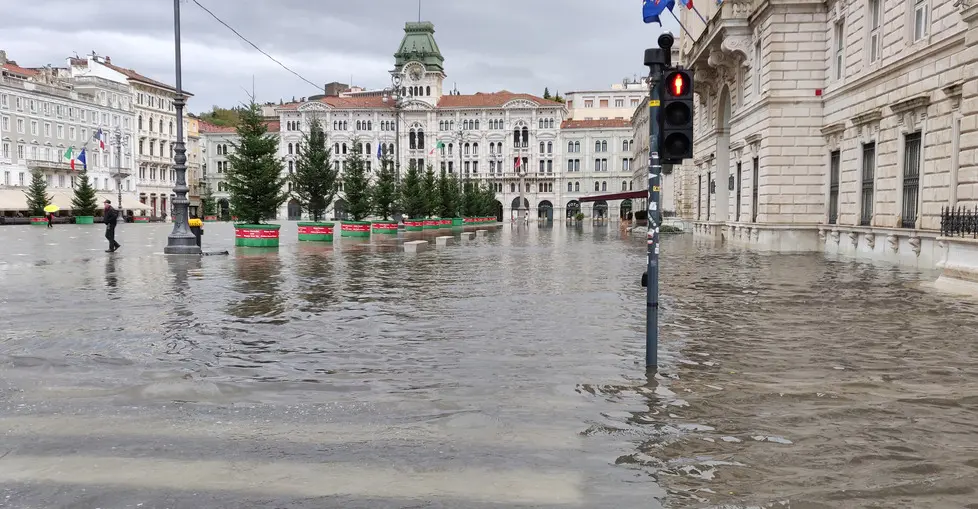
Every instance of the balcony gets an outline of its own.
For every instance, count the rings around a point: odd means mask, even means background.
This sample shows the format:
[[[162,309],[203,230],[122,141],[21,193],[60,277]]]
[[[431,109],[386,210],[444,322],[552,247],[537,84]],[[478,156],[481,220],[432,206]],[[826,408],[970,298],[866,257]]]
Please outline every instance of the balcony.
[[[29,170],[56,171],[63,171],[68,172],[72,170],[69,162],[55,162],[42,160],[28,159],[25,164]],[[76,163],[76,168],[81,169],[81,162]]]
[[[751,53],[752,41],[752,34],[749,22],[750,16],[765,3],[761,0],[725,0],[711,14],[707,25],[688,48],[684,48],[683,63],[689,68],[705,71],[693,83],[711,78],[709,69],[714,69],[721,66],[735,68],[738,62],[742,63],[747,61]]]

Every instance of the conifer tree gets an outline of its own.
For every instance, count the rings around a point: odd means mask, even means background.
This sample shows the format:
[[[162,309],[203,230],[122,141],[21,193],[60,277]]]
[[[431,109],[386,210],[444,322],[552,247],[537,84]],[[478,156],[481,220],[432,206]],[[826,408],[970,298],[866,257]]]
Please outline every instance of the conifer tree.
[[[204,184],[204,192],[201,198],[201,204],[204,216],[215,216],[217,212],[216,200],[210,185]]]
[[[87,174],[87,170],[83,170],[78,176],[71,201],[72,209],[73,216],[94,216],[98,208],[96,192],[89,179]]]
[[[295,171],[290,175],[293,185],[292,193],[303,209],[307,211],[313,221],[321,221],[329,204],[333,201],[337,192],[338,184],[338,169],[333,165],[331,150],[327,142],[326,134],[320,122],[317,118],[312,122],[309,132],[303,136],[302,148],[295,161]]]
[[[460,196],[457,180],[451,176],[443,169],[442,170],[438,180],[439,202],[438,212],[442,218],[449,218],[458,217],[459,214]]]
[[[438,180],[435,173],[433,165],[429,163],[427,167],[423,178],[422,185],[424,197],[424,213],[426,217],[433,217],[439,212],[440,198],[438,184]]]
[[[401,203],[404,213],[412,219],[422,218],[425,214],[427,205],[425,196],[421,171],[416,162],[412,159],[401,186]]]
[[[464,184],[462,199],[463,199],[463,209],[465,217],[473,217],[481,215],[481,201],[479,188],[477,183],[472,182],[467,179]]]
[[[352,153],[346,159],[343,182],[347,213],[356,221],[361,221],[369,216],[372,210],[372,193],[370,177],[366,170],[362,144],[358,140],[354,140]]]
[[[229,167],[226,177],[226,183],[230,197],[232,213],[248,224],[260,224],[265,220],[274,218],[278,209],[289,196],[285,188],[287,177],[282,175],[282,162],[277,153],[278,142],[276,138],[268,134],[267,126],[263,121],[260,108],[253,100],[249,105],[241,110],[237,133],[240,141],[231,144],[235,150],[227,155]]]
[[[39,170],[33,170],[31,173],[31,181],[28,188],[25,192],[27,199],[27,207],[31,216],[41,216],[45,215],[44,208],[52,203],[53,196],[47,195],[47,181],[43,172]]]
[[[381,159],[377,172],[377,178],[376,183],[373,189],[373,198],[374,212],[377,216],[381,216],[386,222],[397,211],[399,195],[398,197],[397,175],[393,160],[388,153],[384,153]]]
[[[483,183],[479,192],[479,202],[481,211],[479,215],[489,217],[496,217],[496,193],[489,183]]]

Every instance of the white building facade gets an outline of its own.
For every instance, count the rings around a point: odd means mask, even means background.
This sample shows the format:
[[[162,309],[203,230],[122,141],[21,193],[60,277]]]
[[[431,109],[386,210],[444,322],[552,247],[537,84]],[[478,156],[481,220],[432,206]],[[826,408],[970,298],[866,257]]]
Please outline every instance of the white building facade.
[[[9,215],[22,214],[26,209],[26,199],[23,192],[30,182],[32,171],[39,170],[45,174],[54,204],[66,211],[70,210],[74,184],[83,164],[76,162],[74,171],[65,155],[70,147],[74,158],[84,149],[90,181],[97,191],[99,201],[109,199],[116,203],[120,194],[131,204],[135,204],[135,185],[131,178],[118,178],[120,164],[124,169],[133,163],[124,149],[120,160],[108,136],[115,130],[132,130],[133,111],[126,85],[95,76],[74,77],[66,69],[50,68],[30,69],[21,67],[8,60],[5,53],[0,50],[0,211]],[[100,128],[104,134],[106,143],[104,150],[95,137]]]
[[[697,100],[692,220],[697,220],[697,233],[768,249],[836,252],[932,267],[946,257],[947,243],[939,240],[942,207],[976,204],[978,182],[975,158],[977,105],[968,98],[978,94],[975,82],[976,8],[968,2],[905,1],[891,0],[766,2],[747,0],[727,0],[717,7],[711,3],[700,6],[710,23],[705,27],[683,9],[684,22],[696,39],[681,38],[682,59],[693,69]]]

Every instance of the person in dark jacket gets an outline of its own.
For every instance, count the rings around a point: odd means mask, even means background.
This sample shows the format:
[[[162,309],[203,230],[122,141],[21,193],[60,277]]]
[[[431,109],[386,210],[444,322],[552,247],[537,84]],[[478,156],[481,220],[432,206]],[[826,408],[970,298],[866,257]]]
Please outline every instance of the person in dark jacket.
[[[104,200],[104,207],[103,220],[106,226],[106,231],[105,236],[109,243],[109,249],[105,252],[112,253],[122,246],[115,240],[115,230],[119,215],[118,211],[111,206],[111,200]]]
[[[49,228],[53,228],[54,217],[54,213],[48,213],[47,216],[48,223],[47,227]]]

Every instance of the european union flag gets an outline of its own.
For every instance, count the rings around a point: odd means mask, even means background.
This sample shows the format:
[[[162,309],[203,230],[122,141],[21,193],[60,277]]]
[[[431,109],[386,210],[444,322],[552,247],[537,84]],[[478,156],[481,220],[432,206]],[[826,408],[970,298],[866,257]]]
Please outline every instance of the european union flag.
[[[378,144],[377,149],[377,157],[378,159],[382,159],[382,150],[383,144]]]
[[[82,163],[83,167],[83,170],[87,170],[87,164],[86,151],[87,150],[83,149],[82,150],[78,157],[77,158],[78,161]]]
[[[671,11],[675,8],[675,0],[644,0],[643,5],[643,19],[645,23],[657,23],[662,25],[660,18],[660,16],[666,8]]]

